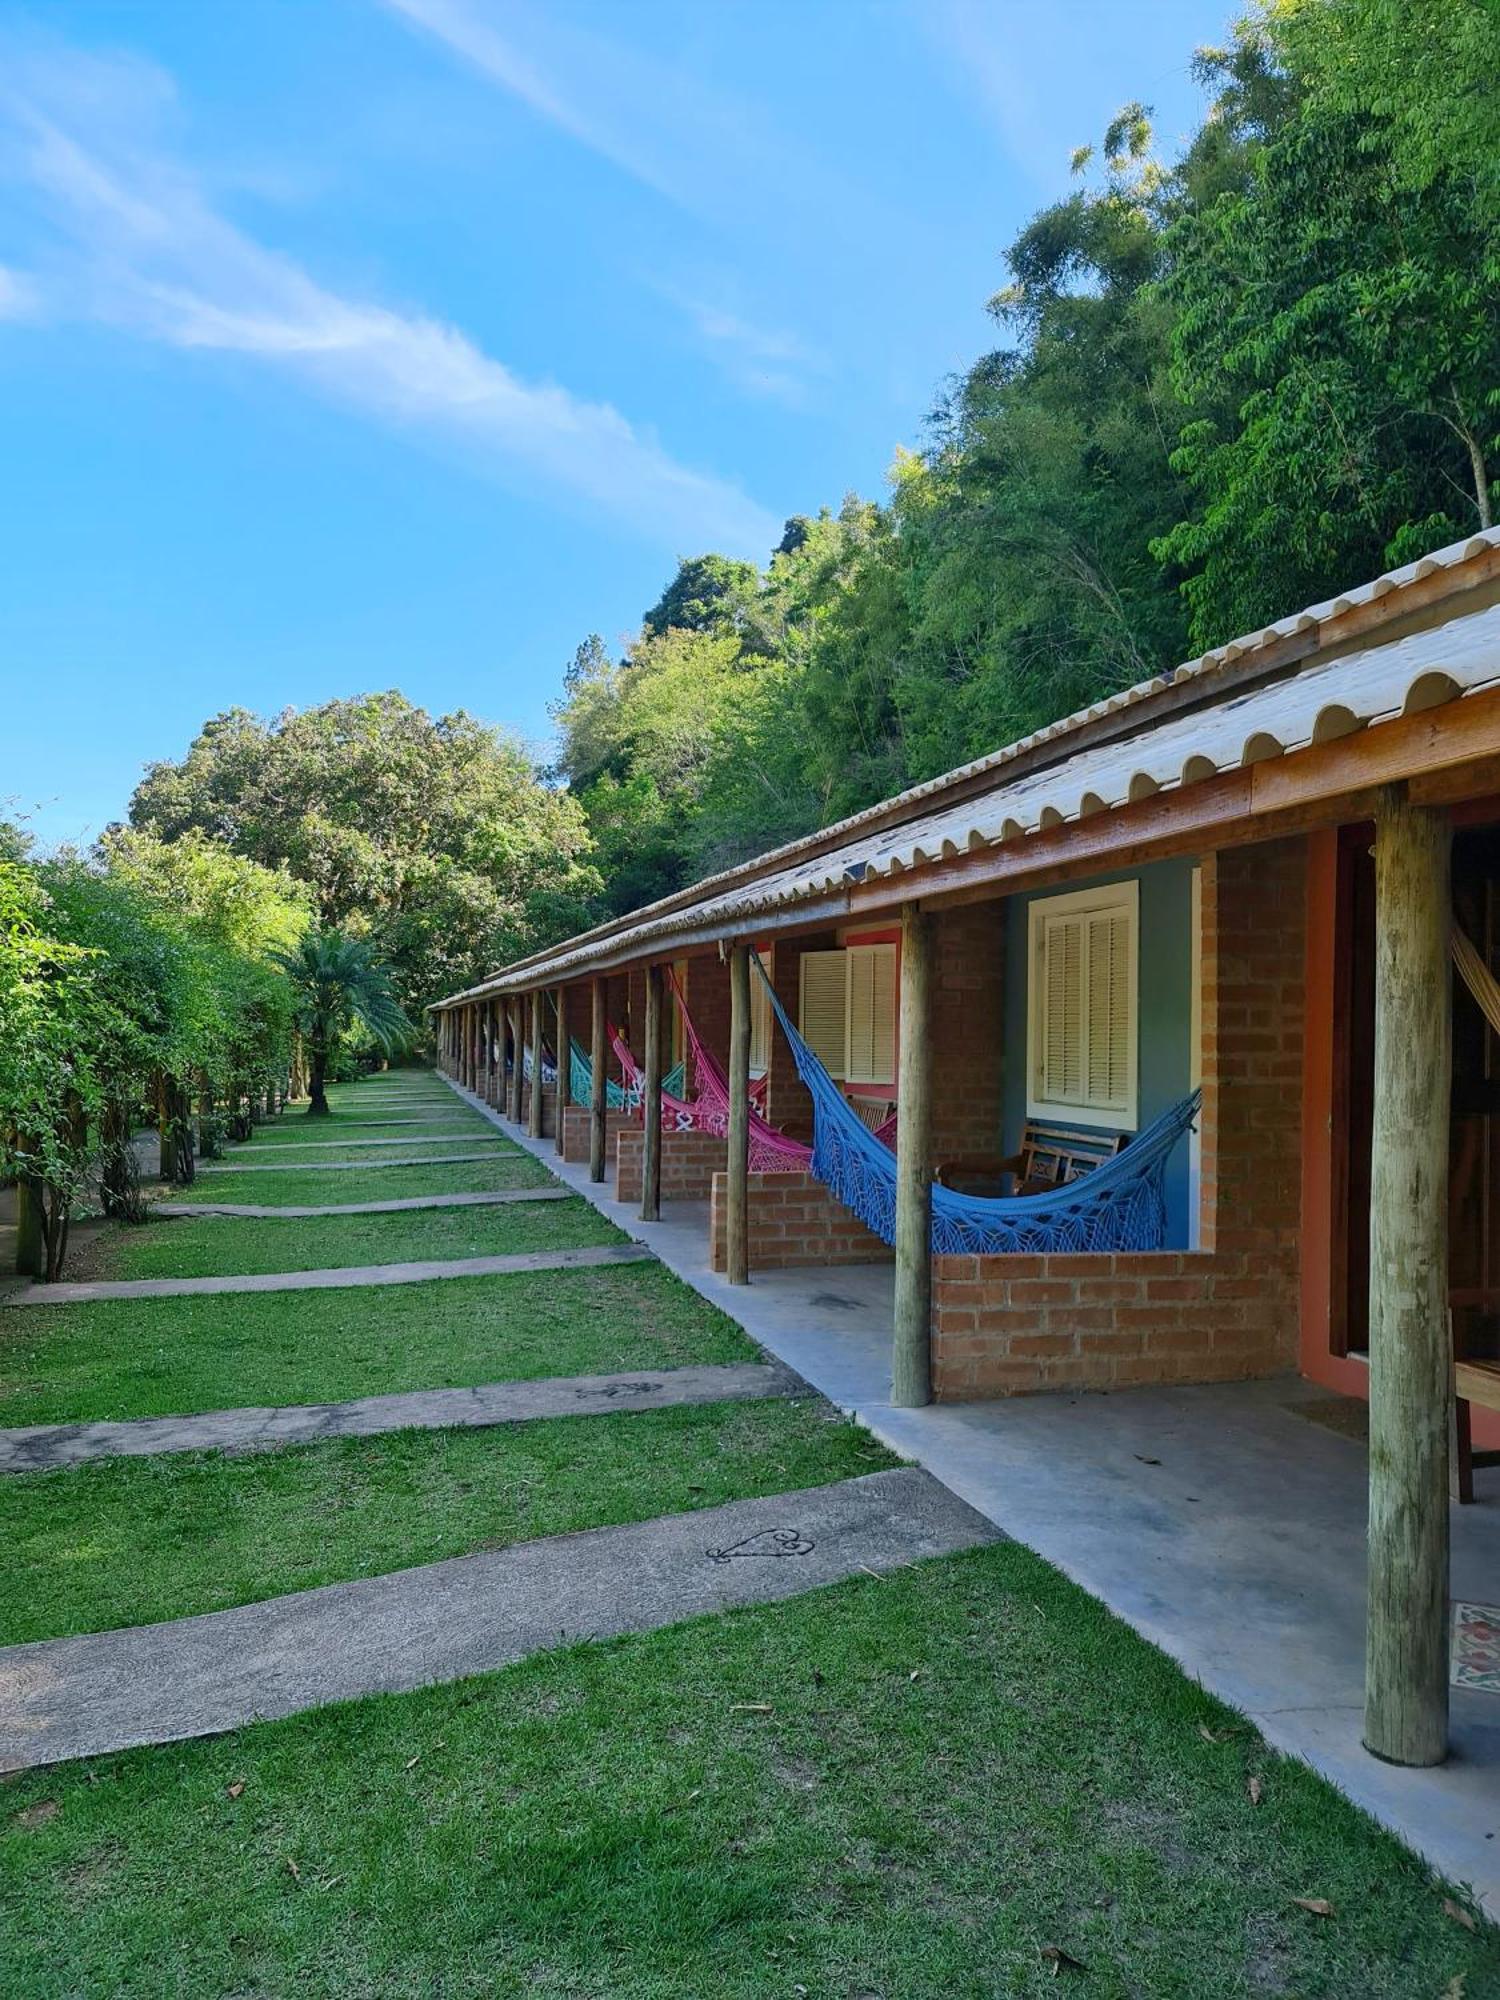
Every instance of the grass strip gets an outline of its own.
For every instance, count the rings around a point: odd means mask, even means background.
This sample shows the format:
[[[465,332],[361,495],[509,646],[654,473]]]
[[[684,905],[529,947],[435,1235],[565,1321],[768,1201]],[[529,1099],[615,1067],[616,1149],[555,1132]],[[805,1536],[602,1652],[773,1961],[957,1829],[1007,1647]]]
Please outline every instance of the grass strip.
[[[796,1402],[732,1403],[628,1414],[555,1419],[481,1430],[408,1431],[241,1456],[210,1453],[109,1461],[0,1480],[0,1645],[180,1617],[545,1536],[624,1523],[848,1478],[896,1462],[864,1432],[840,1418],[819,1398]]]
[[[377,1167],[361,1161],[358,1170],[327,1173],[310,1166],[307,1171],[262,1173],[234,1171],[202,1177],[190,1189],[175,1190],[171,1199],[184,1201],[241,1202],[275,1206],[340,1204],[439,1193],[489,1190],[554,1184],[543,1165],[520,1153],[500,1152],[446,1166],[405,1160]]]
[[[99,1301],[69,1306],[0,1309],[0,1425],[11,1426],[186,1413],[228,1407],[336,1401],[364,1395],[519,1379],[752,1359],[758,1351],[738,1327],[655,1262],[609,1268],[452,1279],[410,1285],[278,1293]]]
[[[111,1995],[345,1996],[645,2000],[991,2000],[1072,1991],[1111,2000],[1242,2000],[1257,1993],[1390,2000],[1500,1992],[1497,1932],[1457,1924],[1425,1867],[1304,1767],[1275,1758],[1246,1724],[1184,1679],[1171,1663],[1023,1548],[1009,1543],[777,1605],[544,1656],[467,1683],[364,1701],[230,1735],[31,1774],[7,1787],[0,1828],[0,1958],[9,1990],[40,2000]],[[1330,1919],[1297,1907],[1296,1897],[1326,1898]]]
[[[266,1273],[560,1249],[624,1241],[626,1237],[579,1196],[563,1201],[347,1217],[241,1219],[225,1217],[150,1221],[139,1227],[111,1227],[70,1263],[67,1277],[81,1281]]]

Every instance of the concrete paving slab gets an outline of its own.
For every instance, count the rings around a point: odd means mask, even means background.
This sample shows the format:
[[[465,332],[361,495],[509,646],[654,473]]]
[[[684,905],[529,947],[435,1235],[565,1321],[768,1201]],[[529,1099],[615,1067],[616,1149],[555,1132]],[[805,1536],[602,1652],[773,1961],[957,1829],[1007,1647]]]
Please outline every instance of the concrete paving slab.
[[[250,1163],[239,1161],[207,1164],[198,1168],[199,1177],[229,1173],[238,1174],[282,1173],[313,1174],[372,1171],[383,1168],[410,1168],[463,1163],[490,1162],[504,1159],[515,1149],[491,1143],[487,1150],[445,1154],[355,1160],[273,1163]]]
[[[418,1210],[500,1205],[522,1202],[569,1200],[575,1198],[571,1189],[555,1186],[409,1197],[373,1202],[315,1206],[218,1203],[160,1203],[153,1206],[152,1215],[173,1218],[217,1216],[263,1219],[299,1219],[408,1212]]]
[[[451,1126],[430,1132],[391,1139],[339,1139],[256,1145],[254,1141],[232,1147],[223,1164],[239,1165],[249,1156],[275,1154],[278,1158],[287,1154],[315,1151],[393,1148],[455,1142],[467,1136],[477,1138],[490,1136],[476,1132],[470,1123],[460,1127]],[[503,1143],[497,1134],[497,1143]]]
[[[991,1525],[921,1470],[902,1467],[827,1486],[610,1528],[546,1539],[178,1621],[0,1649],[0,1772],[225,1731],[346,1699],[411,1689],[487,1672],[559,1645],[650,1630],[696,1616],[785,1599],[871,1571],[877,1575],[999,1539]]]
[[[281,1273],[67,1283],[33,1284],[6,1297],[6,1308],[87,1303],[103,1300],[341,1288],[416,1283],[442,1279],[550,1271],[649,1261],[653,1255],[643,1244],[629,1244]]]
[[[791,1372],[775,1364],[751,1363],[532,1380],[381,1395],[322,1405],[246,1407],[167,1417],[0,1429],[0,1474],[53,1471],[104,1458],[212,1450],[246,1453],[409,1429],[485,1427],[561,1417],[585,1416],[787,1396],[805,1388]]]
[[[889,1404],[893,1266],[754,1272],[749,1286],[733,1287],[707,1266],[707,1205],[668,1202],[663,1223],[645,1226],[603,1187],[450,1082],[449,1087],[607,1217],[644,1234],[664,1264],[890,1448],[925,1467],[1011,1537],[1033,1548],[1157,1645],[1213,1693],[1249,1714],[1272,1746],[1303,1760],[1500,1916],[1500,1700],[1475,1689],[1453,1688],[1451,1760],[1432,1770],[1397,1769],[1370,1756],[1361,1746],[1367,1479],[1364,1447],[1295,1415],[1296,1401],[1328,1393],[1293,1380],[1083,1395],[1054,1394],[899,1410]],[[1453,1595],[1500,1604],[1500,1469],[1477,1473],[1478,1505],[1452,1509]]]

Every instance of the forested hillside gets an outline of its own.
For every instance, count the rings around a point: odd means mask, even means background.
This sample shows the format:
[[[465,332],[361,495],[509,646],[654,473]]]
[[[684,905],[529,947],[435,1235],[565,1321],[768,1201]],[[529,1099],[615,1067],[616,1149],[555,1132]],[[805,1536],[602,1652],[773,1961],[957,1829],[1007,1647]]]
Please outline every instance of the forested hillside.
[[[1500,428],[1500,17],[1487,0],[1278,0],[1197,60],[1211,110],[1179,159],[1160,159],[1147,106],[1131,104],[1075,163],[1075,191],[1035,217],[1004,252],[1010,281],[989,303],[997,344],[942,391],[919,452],[898,454],[888,495],[793,519],[764,569],[708,552],[686,559],[620,659],[593,636],[578,647],[558,709],[561,773],[584,808],[608,910],[625,910],[700,874],[858,808],[1218,642],[1489,523]]]

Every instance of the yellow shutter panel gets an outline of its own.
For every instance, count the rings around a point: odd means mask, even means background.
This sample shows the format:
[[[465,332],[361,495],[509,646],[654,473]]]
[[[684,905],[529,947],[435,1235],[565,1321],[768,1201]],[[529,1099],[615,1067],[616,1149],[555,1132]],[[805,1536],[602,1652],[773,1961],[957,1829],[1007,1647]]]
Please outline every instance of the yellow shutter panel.
[[[832,1077],[843,1080],[846,1072],[847,954],[840,950],[802,954],[800,966],[799,1030],[803,1038],[818,1056]]]
[[[1077,917],[1057,917],[1046,920],[1042,935],[1044,1012],[1045,1029],[1041,1049],[1041,1096],[1057,1102],[1078,1102],[1082,1099],[1084,1071],[1083,920]]]
[[[1125,912],[1117,910],[1088,917],[1087,1030],[1087,1105],[1105,1109],[1123,1109],[1129,1102],[1130,1010],[1129,960],[1131,927]]]
[[[895,1079],[896,990],[896,947],[891,942],[848,948],[847,1013],[847,1079],[850,1083],[889,1084]]]
[[[772,1014],[769,991],[764,980],[751,968],[751,1026],[749,1066],[752,1073],[762,1075],[769,1066],[770,1056]],[[772,964],[768,956],[764,961],[768,977],[772,975]]]

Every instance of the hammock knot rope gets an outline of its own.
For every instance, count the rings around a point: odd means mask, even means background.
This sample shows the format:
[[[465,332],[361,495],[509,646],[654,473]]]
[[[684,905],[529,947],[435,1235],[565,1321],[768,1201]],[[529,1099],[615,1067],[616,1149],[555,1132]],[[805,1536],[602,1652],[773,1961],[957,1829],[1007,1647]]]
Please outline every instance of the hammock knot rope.
[[[1196,1090],[1153,1121],[1120,1152],[1079,1179],[1041,1194],[993,1198],[966,1196],[938,1185],[932,1187],[931,1251],[973,1254],[1152,1251],[1165,1246],[1167,1223],[1164,1184],[1167,1160],[1198,1112],[1202,1092]],[[814,1133],[810,1171],[884,1243],[895,1243],[896,1162],[893,1152],[864,1123],[791,1022],[757,956],[751,952],[801,1079],[813,1099]]]

